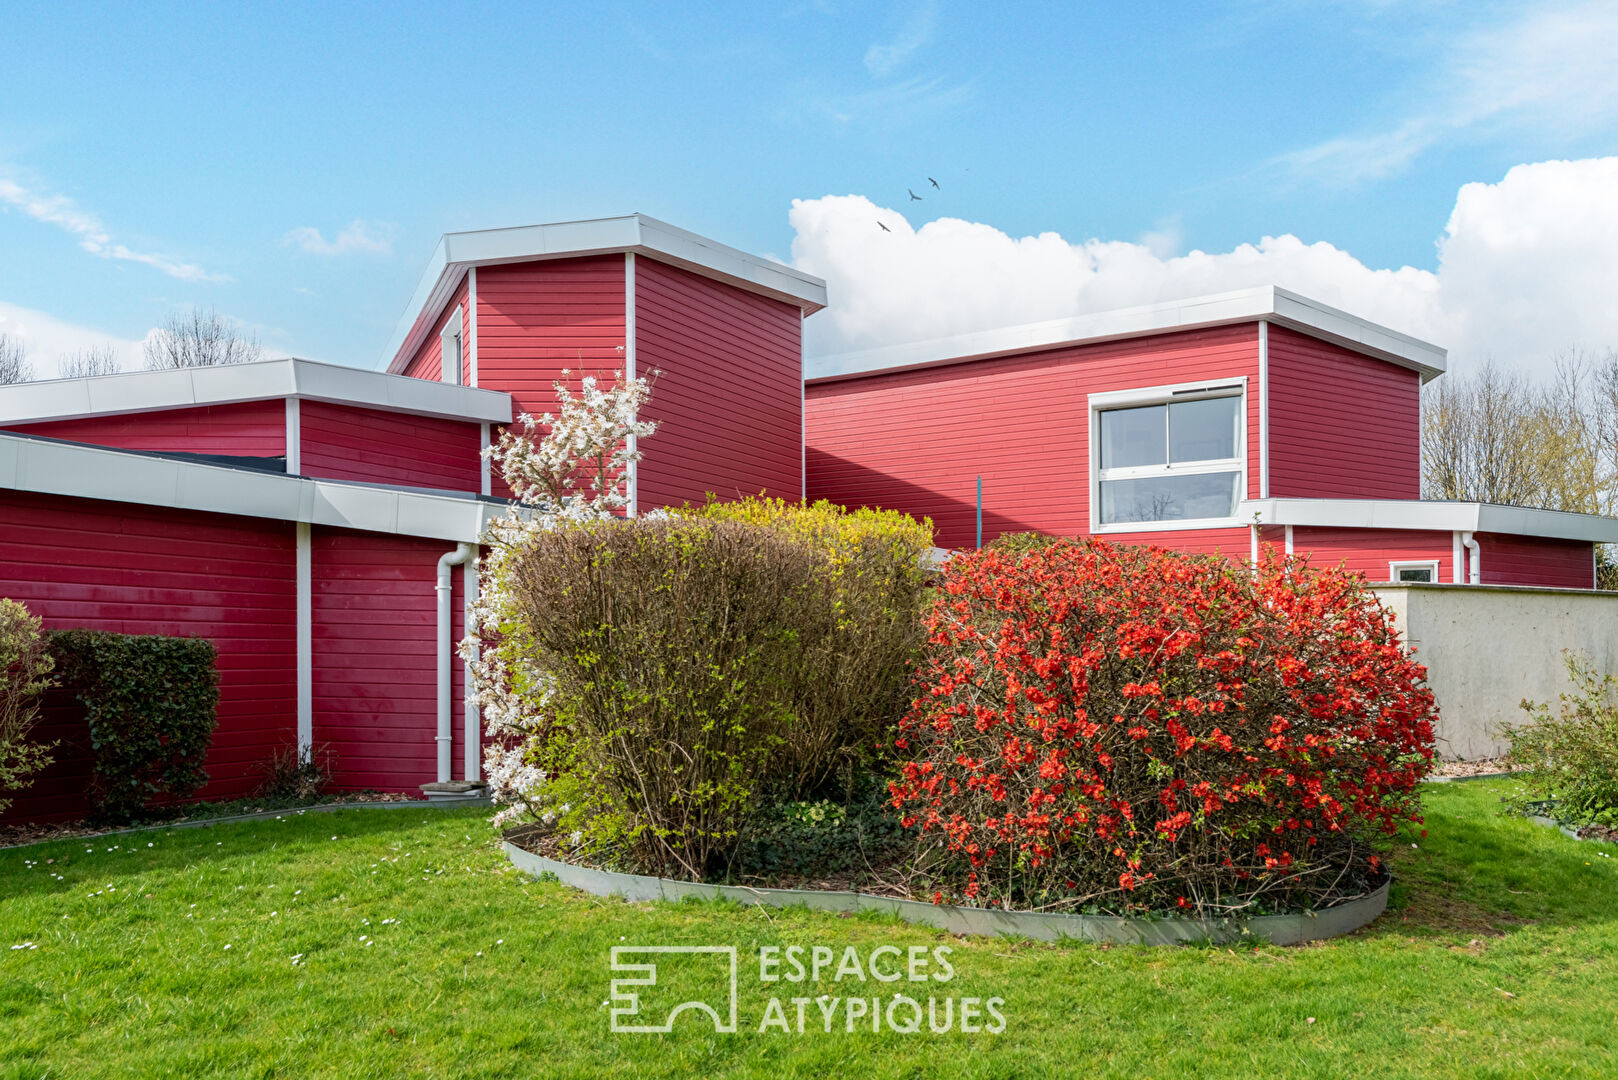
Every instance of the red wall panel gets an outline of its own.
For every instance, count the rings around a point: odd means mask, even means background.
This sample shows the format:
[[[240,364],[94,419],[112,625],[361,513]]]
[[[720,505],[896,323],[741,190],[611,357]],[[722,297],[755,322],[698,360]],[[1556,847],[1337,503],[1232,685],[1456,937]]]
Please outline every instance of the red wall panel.
[[[307,476],[473,492],[479,491],[481,475],[481,432],[479,424],[303,400],[300,407],[300,469]]]
[[[241,456],[274,457],[285,454],[286,412],[283,398],[240,403],[175,409],[10,426],[11,431],[122,449]]]
[[[610,376],[625,364],[625,280],[622,254],[480,267],[478,271],[478,386],[512,394],[514,415],[539,415],[555,409],[554,384],[566,369],[574,386],[583,374]],[[510,494],[496,471],[492,487],[494,495]]]
[[[221,694],[216,732],[206,762],[211,781],[201,795],[220,798],[249,794],[261,780],[257,769],[275,750],[295,743],[295,530],[293,524],[6,491],[0,493],[0,595],[22,602],[52,629],[83,628],[124,633],[196,636],[210,639],[217,647]],[[43,740],[62,739],[55,763],[13,803],[6,820],[75,818],[88,810],[83,793],[89,772],[88,743],[81,711],[53,708],[50,724],[38,733]]]
[[[1269,330],[1269,374],[1270,492],[1271,496],[1404,499],[1420,497],[1420,378],[1416,372],[1272,324]]]
[[[467,360],[471,348],[470,320],[468,305],[469,288],[467,280],[463,278],[448,302],[434,319],[428,334],[402,372],[406,375],[438,382],[442,376],[440,334],[457,309],[462,310],[462,378],[461,383],[466,384],[470,366]]]
[[[1515,585],[1585,589],[1593,588],[1595,575],[1593,545],[1589,542],[1500,534],[1478,533],[1474,538],[1478,542],[1482,584]]]
[[[808,496],[854,506],[879,506],[933,519],[941,547],[971,546],[975,536],[975,477],[983,476],[985,541],[1005,532],[1036,530],[1067,536],[1083,535],[1089,528],[1089,394],[1201,380],[1248,378],[1248,491],[1256,497],[1258,453],[1257,326],[1246,325],[1055,349],[1002,358],[809,384],[806,403]],[[1116,540],[1178,547],[1228,542],[1183,531],[1116,536]]]
[[[334,752],[336,790],[375,789],[419,794],[418,785],[436,780],[436,616],[435,571],[438,558],[454,546],[447,543],[319,527],[312,534],[313,739],[317,746],[326,745]],[[464,667],[457,657],[454,664],[453,715],[453,776],[463,778]],[[462,637],[464,596],[461,567],[452,571],[455,641]]]
[[[1294,550],[1298,556],[1307,556],[1313,565],[1324,567],[1346,566],[1349,570],[1364,574],[1369,582],[1384,582],[1390,580],[1390,562],[1438,560],[1439,566],[1438,582],[1445,583],[1453,582],[1453,533],[1445,531],[1414,530],[1323,528],[1299,526],[1294,529]],[[1266,530],[1266,541],[1270,541],[1278,530]]]
[[[479,386],[511,393],[516,414],[554,411],[555,395],[553,384],[566,369],[574,380],[584,374],[610,375],[624,366],[625,327],[624,256],[622,254],[480,267],[478,273],[478,352]]]
[[[646,458],[638,465],[639,506],[643,509],[701,501],[709,491],[727,499],[761,493],[795,499],[803,495],[802,446],[801,315],[799,309],[644,257],[635,261],[636,362],[639,374],[659,372],[646,418],[660,422],[656,434],[641,445]]]

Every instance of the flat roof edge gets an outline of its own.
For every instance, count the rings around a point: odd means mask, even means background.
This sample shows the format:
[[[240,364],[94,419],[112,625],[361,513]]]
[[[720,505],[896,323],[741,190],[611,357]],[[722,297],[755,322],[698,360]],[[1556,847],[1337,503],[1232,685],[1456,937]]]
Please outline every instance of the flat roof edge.
[[[477,498],[260,471],[0,432],[0,490],[304,523],[452,542],[479,542],[490,523],[509,508]]]
[[[115,373],[107,375],[0,385],[0,425],[34,424],[283,398],[298,398],[469,422],[508,423],[512,418],[511,396],[502,392],[414,379],[374,371],[295,358],[286,358],[215,367]]]
[[[614,217],[446,233],[439,242],[385,350],[383,367],[391,373],[401,371],[427,334],[428,328],[470,267],[627,253],[646,256],[798,306],[805,317],[827,306],[826,281],[781,263],[757,256],[639,213]]]
[[[1255,288],[1075,316],[877,348],[806,358],[806,367],[822,371],[804,381],[813,384],[992,359],[1019,354],[1263,321],[1272,322],[1417,371],[1425,382],[1444,371],[1447,354],[1444,349],[1273,285]]]

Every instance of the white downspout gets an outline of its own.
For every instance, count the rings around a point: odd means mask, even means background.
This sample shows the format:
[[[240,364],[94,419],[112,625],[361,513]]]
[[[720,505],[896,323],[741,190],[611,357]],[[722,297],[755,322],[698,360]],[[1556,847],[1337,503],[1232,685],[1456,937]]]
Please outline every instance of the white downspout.
[[[1463,531],[1460,535],[1462,545],[1468,553],[1468,583],[1474,585],[1481,585],[1481,551],[1480,546],[1472,531]]]
[[[437,720],[436,735],[437,783],[451,782],[452,756],[452,735],[453,619],[451,567],[465,564],[475,557],[476,546],[462,541],[454,551],[445,553],[437,562],[435,587],[437,604]]]
[[[475,782],[480,779],[481,761],[481,722],[480,709],[475,695],[472,690],[472,673],[468,663],[465,684],[467,688],[464,721],[464,781]],[[479,598],[479,572],[477,552],[475,547],[473,556],[465,561],[463,568],[463,592],[466,606],[469,610]],[[480,658],[480,650],[474,646],[471,659],[475,661]]]

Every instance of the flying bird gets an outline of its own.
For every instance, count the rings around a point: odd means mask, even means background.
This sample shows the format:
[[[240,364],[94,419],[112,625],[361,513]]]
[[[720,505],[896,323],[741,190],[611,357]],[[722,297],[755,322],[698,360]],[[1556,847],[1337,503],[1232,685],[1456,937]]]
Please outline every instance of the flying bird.
[[[934,189],[942,190],[939,184],[933,177],[928,177],[929,182]]]
[[[885,224],[878,220],[877,223],[879,227],[885,232],[892,232]]]
[[[907,188],[908,195],[912,201],[922,201],[922,197],[915,194],[913,190]]]

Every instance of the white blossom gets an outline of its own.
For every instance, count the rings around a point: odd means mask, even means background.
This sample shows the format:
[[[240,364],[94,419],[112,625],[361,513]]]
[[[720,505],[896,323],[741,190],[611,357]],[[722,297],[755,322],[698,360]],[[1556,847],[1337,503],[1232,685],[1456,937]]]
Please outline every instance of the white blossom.
[[[517,612],[508,584],[511,569],[536,533],[574,523],[628,514],[630,466],[641,458],[638,441],[655,433],[657,423],[637,418],[652,392],[649,380],[616,374],[612,387],[603,388],[595,376],[582,377],[577,394],[563,381],[556,381],[557,413],[519,416],[520,428],[508,428],[485,454],[497,465],[520,505],[491,524],[479,564],[480,593],[467,614],[467,635],[458,648],[471,674],[468,698],[482,709],[490,744],[485,750],[484,773],[490,797],[498,809],[492,821],[498,826],[523,819],[550,822],[567,808],[546,808],[544,772],[531,762],[551,680],[526,657],[501,648],[501,627],[513,625]]]

